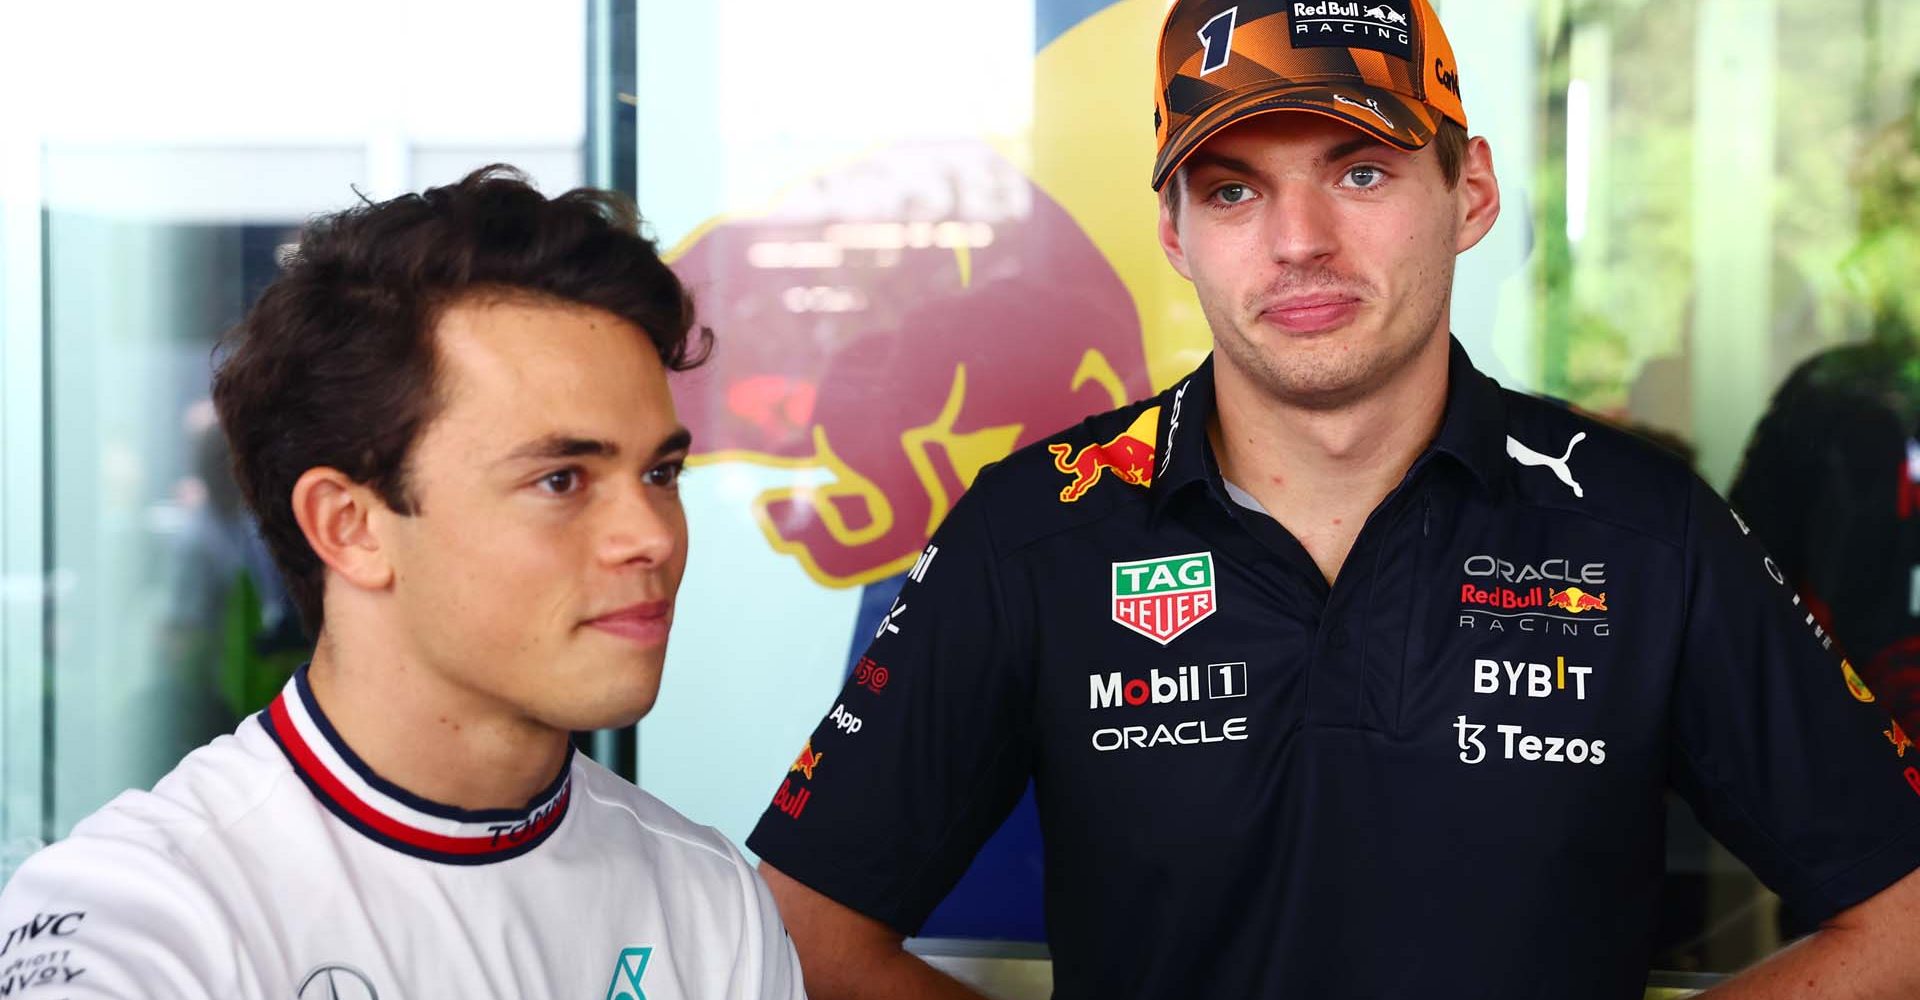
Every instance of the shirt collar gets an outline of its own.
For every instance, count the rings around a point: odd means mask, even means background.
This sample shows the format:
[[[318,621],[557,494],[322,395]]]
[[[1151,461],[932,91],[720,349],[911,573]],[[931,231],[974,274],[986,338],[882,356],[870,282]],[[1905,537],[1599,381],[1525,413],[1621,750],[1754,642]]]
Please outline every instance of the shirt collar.
[[[1451,338],[1446,410],[1440,430],[1433,443],[1432,450],[1450,456],[1467,468],[1491,495],[1498,492],[1510,471],[1506,454],[1506,404],[1499,383],[1476,368],[1457,338]]]
[[[1160,423],[1157,432],[1157,465],[1150,485],[1151,507],[1156,516],[1172,498],[1189,486],[1219,478],[1212,459],[1206,428],[1214,408],[1213,358],[1210,353],[1199,367],[1162,395]]]
[[[294,770],[328,811],[370,839],[405,854],[442,863],[470,865],[508,860],[531,851],[551,835],[565,816],[571,796],[573,753],[571,746],[555,780],[519,809],[467,810],[427,801],[378,776],[342,739],[315,701],[304,664],[290,679],[274,702],[259,714],[261,725],[285,753]]]
[[[1449,456],[1465,467],[1490,494],[1497,492],[1505,478],[1505,405],[1498,383],[1475,368],[1459,340],[1450,337],[1447,399],[1442,424],[1429,451]],[[1158,514],[1173,496],[1196,484],[1205,484],[1221,503],[1228,502],[1206,431],[1215,406],[1213,357],[1210,353],[1201,365],[1162,396],[1157,466],[1151,485],[1153,511]]]

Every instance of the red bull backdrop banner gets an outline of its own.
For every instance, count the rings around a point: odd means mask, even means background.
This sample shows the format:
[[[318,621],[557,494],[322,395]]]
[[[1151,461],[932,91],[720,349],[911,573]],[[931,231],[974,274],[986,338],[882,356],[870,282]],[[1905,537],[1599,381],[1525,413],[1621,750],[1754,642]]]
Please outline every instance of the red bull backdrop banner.
[[[1149,40],[1163,12],[1157,0],[1118,3],[985,0],[962,7],[843,1],[785,7],[728,0],[710,5],[638,5],[638,201],[719,342],[712,362],[676,382],[677,404],[696,441],[693,469],[682,485],[694,538],[659,708],[641,725],[640,783],[691,815],[742,841],[771,796],[796,815],[807,802],[780,787],[810,729],[829,708],[933,530],[983,466],[1085,418],[1156,390],[1199,362],[1208,340],[1190,289],[1167,266],[1154,238]],[[1038,839],[1029,799],[926,928],[927,935],[1040,940]],[[1079,493],[1105,477],[1144,486],[1151,474],[1154,422],[1109,443],[1056,458]],[[1138,607],[1168,628],[1193,605],[1162,612],[1158,590]]]
[[[959,5],[847,0],[785,5],[739,0],[697,4],[637,3],[636,183],[639,205],[719,341],[710,365],[675,381],[680,415],[694,433],[693,469],[682,485],[693,540],[659,705],[640,728],[640,784],[690,815],[743,841],[813,726],[829,709],[929,537],[982,467],[1080,420],[1166,386],[1202,359],[1210,341],[1191,289],[1167,264],[1155,238],[1151,48],[1164,0],[979,0]],[[928,926],[928,935],[1040,939],[1039,852],[1029,798]],[[1115,620],[1163,644],[1213,610],[1211,558],[1202,553],[1148,568],[1115,592]],[[1113,441],[1054,455],[1068,503],[1103,481],[1148,485],[1156,422],[1147,418]],[[801,793],[782,793],[781,809],[805,810]]]

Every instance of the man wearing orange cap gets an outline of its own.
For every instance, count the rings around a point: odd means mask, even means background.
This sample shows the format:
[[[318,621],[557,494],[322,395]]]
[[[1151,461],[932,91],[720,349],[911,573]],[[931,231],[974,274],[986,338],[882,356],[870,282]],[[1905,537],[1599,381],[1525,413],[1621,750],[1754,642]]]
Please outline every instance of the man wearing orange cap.
[[[1883,735],[1888,721],[1734,514],[1682,464],[1564,408],[1504,390],[1477,371],[1449,331],[1454,259],[1490,231],[1501,205],[1487,142],[1469,138],[1454,55],[1427,0],[1179,1],[1160,40],[1155,116],[1161,242],[1172,265],[1194,283],[1217,349],[1200,368],[1161,395],[1093,418],[984,471],[941,527],[805,751],[806,773],[788,773],[752,837],[816,998],[975,996],[902,950],[1031,780],[1045,840],[1047,921],[1056,997],[1639,997],[1646,980],[1663,860],[1664,793],[1671,786],[1818,934],[1723,988],[1728,996],[1920,995],[1911,915],[1920,905],[1920,766]]]

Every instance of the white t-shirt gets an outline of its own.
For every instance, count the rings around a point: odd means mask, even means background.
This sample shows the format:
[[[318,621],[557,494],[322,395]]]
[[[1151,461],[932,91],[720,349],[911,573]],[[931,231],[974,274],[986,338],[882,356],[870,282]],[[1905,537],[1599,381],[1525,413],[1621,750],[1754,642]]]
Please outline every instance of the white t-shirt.
[[[581,755],[574,755],[552,785],[524,809],[471,812],[428,803],[378,778],[345,746],[317,708],[302,670],[269,708],[185,759],[150,792],[126,792],[75,827],[71,836],[30,857],[0,894],[0,996],[9,1000],[174,1000],[480,1000],[655,1000],[803,998],[799,964],[767,889],[733,845]]]

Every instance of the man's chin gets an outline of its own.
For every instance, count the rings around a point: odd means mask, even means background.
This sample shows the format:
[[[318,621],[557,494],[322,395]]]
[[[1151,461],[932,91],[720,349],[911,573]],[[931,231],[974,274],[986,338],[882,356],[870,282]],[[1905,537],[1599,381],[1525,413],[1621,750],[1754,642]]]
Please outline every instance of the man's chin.
[[[661,675],[657,664],[636,669],[624,668],[616,676],[595,681],[581,679],[569,694],[553,706],[547,720],[550,725],[576,732],[632,726],[649,713],[657,701]]]

